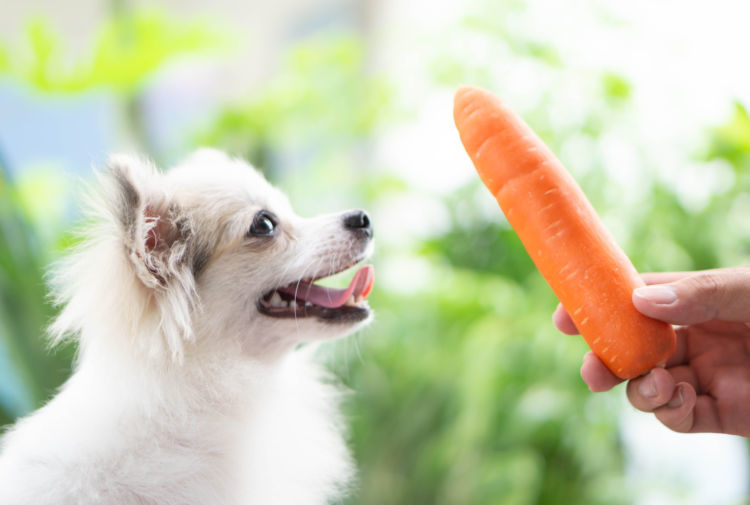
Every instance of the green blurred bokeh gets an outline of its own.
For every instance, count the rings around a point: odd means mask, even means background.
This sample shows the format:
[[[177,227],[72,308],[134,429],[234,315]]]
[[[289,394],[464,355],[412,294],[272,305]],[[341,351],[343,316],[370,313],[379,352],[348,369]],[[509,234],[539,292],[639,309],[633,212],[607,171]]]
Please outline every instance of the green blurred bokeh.
[[[345,405],[360,482],[350,504],[632,504],[638,493],[625,485],[624,456],[616,424],[621,403],[616,395],[591,395],[577,374],[585,344],[557,334],[549,319],[556,302],[499,211],[488,212],[488,196],[476,180],[445,194],[433,194],[397,172],[369,161],[373,141],[412,117],[416,111],[399,99],[400,80],[368,69],[366,44],[357,36],[334,33],[303,40],[293,45],[274,76],[239,103],[228,103],[212,112],[212,120],[191,135],[194,145],[212,145],[249,158],[306,213],[331,211],[330,203],[371,208],[380,244],[374,262],[383,275],[370,299],[377,315],[375,323],[359,335],[327,347],[330,366],[352,392]],[[688,206],[673,185],[657,176],[639,179],[638,199],[619,198],[613,189],[598,142],[618,119],[627,117],[632,91],[628,76],[601,67],[585,76],[589,94],[576,120],[562,127],[546,114],[556,89],[549,85],[523,114],[557,153],[574,143],[583,146],[590,166],[572,171],[640,270],[699,269],[733,264],[748,257],[750,234],[735,231],[736,222],[750,211],[750,116],[741,102],[723,124],[706,129],[706,145],[690,154],[703,170],[730,167],[730,182],[699,206]],[[5,424],[43,404],[69,373],[73,349],[47,350],[43,329],[55,312],[45,299],[44,270],[71,245],[70,224],[59,216],[69,192],[56,171],[23,171],[4,162],[0,137],[0,422]],[[0,77],[38,93],[74,97],[93,89],[104,90],[121,103],[127,135],[156,160],[165,157],[150,140],[140,98],[153,74],[178,57],[226,51],[229,36],[215,26],[183,21],[151,11],[117,11],[103,26],[90,51],[71,63],[53,23],[41,17],[28,24],[25,61],[16,59],[10,41],[0,46]],[[506,14],[522,7],[522,2],[500,2],[456,20],[456,30],[480,39],[503,58],[523,59],[540,72],[554,76],[568,64],[554,48],[508,26]],[[448,93],[459,83],[468,81],[502,91],[502,84],[489,69],[436,47],[426,57],[431,87]],[[436,201],[444,215],[440,227],[421,235],[389,240],[388,211],[394,201]],[[411,213],[431,212],[415,204]],[[435,166],[435,171],[451,171],[453,166]]]

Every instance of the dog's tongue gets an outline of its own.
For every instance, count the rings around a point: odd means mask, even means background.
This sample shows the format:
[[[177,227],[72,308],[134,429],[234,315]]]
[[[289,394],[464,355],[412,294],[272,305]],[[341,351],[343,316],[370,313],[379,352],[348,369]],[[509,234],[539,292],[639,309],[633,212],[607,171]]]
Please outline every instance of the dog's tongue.
[[[302,299],[316,305],[322,306],[328,308],[335,308],[343,306],[350,298],[353,295],[355,299],[368,297],[374,282],[374,267],[371,265],[365,265],[358,270],[347,288],[343,289],[338,289],[325,287],[305,282],[296,283],[278,290],[287,294],[293,295],[298,299]]]

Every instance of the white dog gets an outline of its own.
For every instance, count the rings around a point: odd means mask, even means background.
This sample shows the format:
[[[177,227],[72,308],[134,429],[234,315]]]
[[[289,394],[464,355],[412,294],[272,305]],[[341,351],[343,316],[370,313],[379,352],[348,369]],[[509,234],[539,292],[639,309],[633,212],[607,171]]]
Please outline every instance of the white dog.
[[[295,215],[286,198],[247,164],[214,151],[200,150],[182,165],[162,175],[140,159],[114,157],[91,203],[97,223],[89,228],[86,241],[52,276],[55,297],[65,307],[50,329],[55,342],[71,336],[80,340],[75,372],[49,404],[19,422],[4,435],[0,456],[0,505],[132,504],[187,505],[325,504],[342,496],[354,474],[337,413],[338,393],[309,358],[311,347],[298,344],[344,336],[365,325],[372,317],[365,299],[372,286],[372,266],[358,270],[348,289],[325,288],[312,283],[364,260],[372,251],[372,230],[367,213],[355,211],[304,219]]]

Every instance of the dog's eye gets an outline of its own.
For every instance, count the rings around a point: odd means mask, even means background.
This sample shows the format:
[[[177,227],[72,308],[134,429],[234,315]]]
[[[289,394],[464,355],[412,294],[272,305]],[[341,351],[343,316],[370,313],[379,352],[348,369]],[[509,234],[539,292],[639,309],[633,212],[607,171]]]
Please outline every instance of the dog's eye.
[[[249,235],[257,237],[268,237],[273,236],[276,228],[276,220],[271,214],[265,211],[260,211],[255,217],[249,231]]]

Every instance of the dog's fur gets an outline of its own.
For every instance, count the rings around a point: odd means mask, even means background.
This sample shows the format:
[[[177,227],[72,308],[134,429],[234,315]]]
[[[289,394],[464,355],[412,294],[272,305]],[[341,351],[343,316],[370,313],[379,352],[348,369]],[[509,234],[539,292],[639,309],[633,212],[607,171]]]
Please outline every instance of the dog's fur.
[[[203,149],[179,166],[163,174],[138,158],[115,157],[100,177],[90,205],[94,221],[78,249],[51,274],[55,300],[64,307],[51,328],[52,339],[78,338],[79,351],[74,374],[46,406],[19,422],[3,436],[0,459],[0,505],[160,504],[165,505],[323,504],[342,496],[354,474],[337,414],[338,392],[309,357],[314,346],[298,344],[347,335],[369,321],[369,309],[365,317],[327,321],[322,318],[271,318],[260,313],[256,304],[265,292],[303,278],[315,278],[334,273],[371,254],[371,235],[356,234],[342,225],[343,213],[304,219],[295,215],[286,198],[246,163]],[[273,238],[248,237],[248,229],[261,208],[277,215],[279,231]]]

